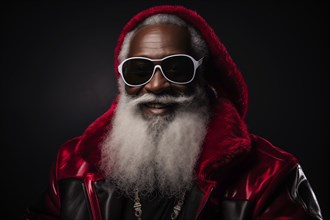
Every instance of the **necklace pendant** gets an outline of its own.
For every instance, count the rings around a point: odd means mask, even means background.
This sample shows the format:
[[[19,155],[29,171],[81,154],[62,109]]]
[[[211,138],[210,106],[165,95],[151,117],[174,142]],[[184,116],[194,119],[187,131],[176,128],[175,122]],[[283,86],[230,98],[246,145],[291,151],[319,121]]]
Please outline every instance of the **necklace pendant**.
[[[141,219],[142,213],[142,204],[140,203],[140,199],[138,195],[138,191],[135,191],[135,195],[133,209],[134,207],[135,213],[135,217],[139,220],[143,220]]]
[[[135,217],[136,216],[138,220],[141,220],[142,213],[141,204],[134,204],[135,213]]]
[[[178,216],[180,212],[181,208],[176,206],[175,206],[173,210],[173,213],[171,215],[171,220],[175,220]],[[176,209],[177,208],[179,209]]]

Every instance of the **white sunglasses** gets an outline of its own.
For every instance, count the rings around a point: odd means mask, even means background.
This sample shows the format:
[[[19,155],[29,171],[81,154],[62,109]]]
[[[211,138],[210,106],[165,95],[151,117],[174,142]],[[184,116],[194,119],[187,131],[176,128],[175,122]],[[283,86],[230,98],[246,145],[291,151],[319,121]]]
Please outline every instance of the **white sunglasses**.
[[[146,84],[151,80],[155,73],[157,68],[159,68],[164,77],[170,82],[177,84],[185,84],[190,83],[194,79],[196,72],[197,68],[202,64],[203,58],[196,60],[191,56],[186,54],[175,54],[173,55],[167,56],[161,59],[152,59],[144,57],[131,57],[126,59],[119,64],[118,70],[122,78],[126,85],[134,87],[142,86]]]

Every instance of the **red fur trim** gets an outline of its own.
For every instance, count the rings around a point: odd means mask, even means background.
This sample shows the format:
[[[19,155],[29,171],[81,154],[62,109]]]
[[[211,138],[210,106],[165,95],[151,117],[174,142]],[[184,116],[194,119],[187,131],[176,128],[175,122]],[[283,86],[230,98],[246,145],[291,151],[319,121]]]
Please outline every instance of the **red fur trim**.
[[[251,147],[251,143],[250,136],[245,123],[240,117],[233,105],[228,101],[228,100],[220,99],[217,108],[216,113],[209,127],[205,140],[202,153],[198,164],[197,169],[198,176],[204,179],[208,179],[208,175],[212,175],[211,171],[219,170],[218,168],[227,164],[232,161],[232,159],[240,155],[243,155],[250,151]]]
[[[224,45],[220,41],[213,30],[201,16],[194,11],[180,6],[164,5],[166,6],[154,6],[139,13],[128,22],[123,29],[118,39],[117,45],[115,49],[115,57],[114,64],[117,77],[120,77],[117,68],[119,64],[118,58],[125,36],[139,24],[148,17],[155,14],[162,13],[173,14],[180,17],[199,31],[209,46],[211,61],[213,68],[208,71],[209,82],[217,91],[222,97],[227,97],[235,106],[243,119],[246,116],[248,99],[247,87],[239,70],[228,53]]]

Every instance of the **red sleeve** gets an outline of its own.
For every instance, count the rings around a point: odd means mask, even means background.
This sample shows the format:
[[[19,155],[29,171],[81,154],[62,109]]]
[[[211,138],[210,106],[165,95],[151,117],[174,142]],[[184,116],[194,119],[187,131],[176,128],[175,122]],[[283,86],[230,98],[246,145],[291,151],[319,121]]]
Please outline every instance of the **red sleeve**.
[[[262,204],[259,204],[254,215],[254,219],[263,220],[275,219],[282,220],[290,220],[294,219],[305,220],[322,220],[321,211],[314,193],[309,183],[300,166],[298,165],[291,173],[290,171],[288,178],[279,186],[275,187],[271,187],[270,192],[263,192],[267,195],[267,199],[263,198]],[[271,190],[275,188],[277,190]]]

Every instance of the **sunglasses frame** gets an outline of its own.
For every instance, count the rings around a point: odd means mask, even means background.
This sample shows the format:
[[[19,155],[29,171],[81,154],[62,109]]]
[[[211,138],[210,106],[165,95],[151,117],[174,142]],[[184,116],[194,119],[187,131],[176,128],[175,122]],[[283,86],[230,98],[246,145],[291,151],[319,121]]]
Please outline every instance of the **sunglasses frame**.
[[[201,65],[203,61],[203,57],[198,60],[195,60],[192,56],[185,54],[173,54],[175,55],[170,55],[160,59],[152,59],[145,57],[131,57],[124,60],[118,65],[118,71],[120,74],[125,84],[132,87],[137,87],[145,85],[150,82],[153,77],[155,73],[157,68],[159,68],[160,69],[162,74],[166,80],[172,83],[177,84],[181,84],[181,85],[190,83],[191,82],[192,82],[195,77],[196,72],[197,68]],[[152,73],[150,77],[146,82],[139,84],[136,85],[126,82],[125,78],[124,78],[122,70],[124,63],[130,60],[135,59],[142,59],[147,60],[153,62],[161,62],[166,59],[173,57],[177,57],[178,56],[182,56],[190,58],[193,63],[194,67],[194,72],[192,77],[189,81],[185,82],[177,82],[169,79],[164,73],[161,66],[161,63],[159,64],[154,65],[154,68]]]

